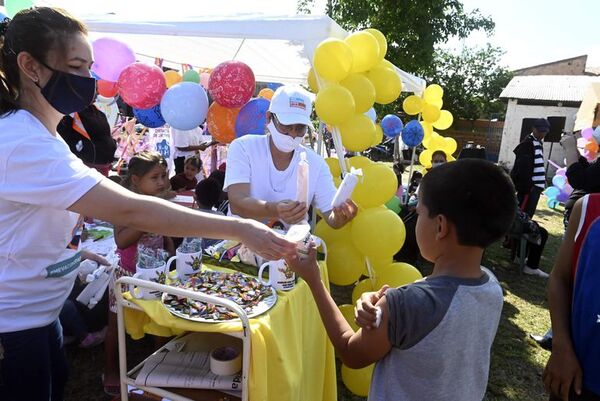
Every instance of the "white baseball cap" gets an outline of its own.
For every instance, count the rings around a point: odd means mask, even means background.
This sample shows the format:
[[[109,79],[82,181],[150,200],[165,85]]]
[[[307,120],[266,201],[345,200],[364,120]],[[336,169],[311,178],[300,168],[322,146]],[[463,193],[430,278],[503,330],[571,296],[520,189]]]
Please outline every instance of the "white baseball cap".
[[[288,85],[277,88],[272,97],[269,108],[270,112],[276,115],[277,119],[281,124],[286,125],[301,124],[309,126],[312,124],[310,118],[312,111],[312,100],[307,91],[299,86]]]

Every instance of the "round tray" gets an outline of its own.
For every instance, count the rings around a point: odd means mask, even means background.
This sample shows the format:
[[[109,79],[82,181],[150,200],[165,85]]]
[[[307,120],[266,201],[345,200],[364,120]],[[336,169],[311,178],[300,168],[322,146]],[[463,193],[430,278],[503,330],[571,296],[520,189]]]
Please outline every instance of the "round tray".
[[[240,318],[218,319],[196,316],[192,316],[167,303],[167,298],[175,296],[166,292],[162,294],[161,301],[162,305],[173,315],[190,321],[206,323],[220,323],[238,321]],[[252,318],[260,315],[271,309],[275,304],[277,300],[277,294],[275,289],[272,287],[270,288],[271,294],[262,299],[260,302],[251,308],[250,312],[247,312],[247,317]],[[253,280],[258,281],[256,278],[242,273],[237,273]],[[211,295],[219,297],[219,295],[211,294]],[[244,309],[244,306],[238,305],[243,309]],[[228,309],[233,314],[234,312]]]

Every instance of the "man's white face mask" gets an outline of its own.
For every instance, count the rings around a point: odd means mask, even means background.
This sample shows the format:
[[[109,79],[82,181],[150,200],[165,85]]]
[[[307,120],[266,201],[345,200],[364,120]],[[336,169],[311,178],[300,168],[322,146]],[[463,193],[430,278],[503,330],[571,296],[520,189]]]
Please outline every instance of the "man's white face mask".
[[[286,153],[290,153],[296,150],[301,144],[303,140],[302,136],[294,138],[291,137],[278,131],[273,121],[268,123],[267,128],[269,131],[274,144],[277,149],[282,152]]]

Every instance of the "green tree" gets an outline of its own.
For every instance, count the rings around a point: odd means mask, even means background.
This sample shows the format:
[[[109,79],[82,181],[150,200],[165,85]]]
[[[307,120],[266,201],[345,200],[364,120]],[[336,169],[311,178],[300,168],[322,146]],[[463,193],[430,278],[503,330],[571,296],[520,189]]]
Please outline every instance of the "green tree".
[[[490,17],[482,15],[478,9],[466,13],[460,0],[328,0],[326,13],[344,28],[351,31],[369,28],[376,28],[385,34],[389,44],[386,58],[403,69],[418,74],[425,74],[433,60],[435,45],[445,43],[450,37],[467,38],[472,31],[482,30],[489,34],[493,32],[495,24]],[[298,0],[298,12],[308,12],[314,5],[314,0]]]
[[[455,116],[469,119],[484,118],[503,118],[505,111],[506,105],[498,99],[501,92],[508,83],[512,77],[512,73],[500,65],[500,58],[505,52],[501,49],[488,44],[484,47],[464,47],[459,53],[453,53],[447,50],[437,49],[430,70],[424,74],[428,82],[434,82],[440,84],[444,89],[444,109],[450,110]]]

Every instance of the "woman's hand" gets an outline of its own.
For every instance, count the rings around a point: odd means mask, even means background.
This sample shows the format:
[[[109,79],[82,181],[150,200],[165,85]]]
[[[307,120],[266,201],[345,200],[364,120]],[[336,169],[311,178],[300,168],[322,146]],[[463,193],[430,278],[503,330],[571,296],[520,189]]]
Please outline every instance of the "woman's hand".
[[[110,266],[110,262],[106,259],[103,257],[99,255],[84,249],[84,250],[81,251],[81,260],[88,260],[88,259],[96,262],[100,265]]]
[[[253,220],[247,219],[243,221],[242,230],[240,234],[240,239],[243,244],[262,257],[268,260],[277,260],[293,256],[296,252],[296,243],[290,241],[286,239],[281,235],[272,230],[265,225]]]
[[[276,202],[277,217],[284,222],[288,224],[295,224],[300,222],[305,219],[308,208],[304,202],[300,202],[288,200]]]

